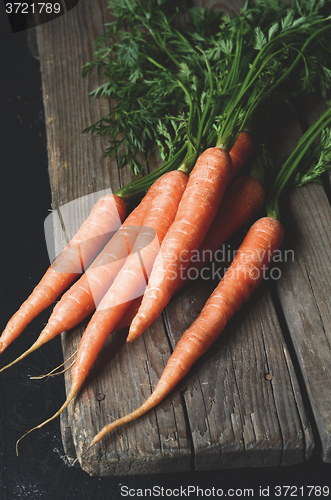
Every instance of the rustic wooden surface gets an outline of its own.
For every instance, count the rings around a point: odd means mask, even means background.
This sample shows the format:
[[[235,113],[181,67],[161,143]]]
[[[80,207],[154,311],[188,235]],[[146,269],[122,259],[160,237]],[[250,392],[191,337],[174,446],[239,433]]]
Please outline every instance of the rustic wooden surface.
[[[322,447],[321,456],[325,462],[331,462],[331,391],[329,375],[331,371],[331,313],[330,304],[331,274],[331,249],[330,245],[331,225],[331,215],[330,202],[327,193],[330,193],[330,173],[324,177],[324,185],[312,183],[303,187],[293,189],[289,197],[284,200],[283,217],[286,234],[286,245],[294,254],[282,265],[282,279],[277,282],[277,289],[285,320],[297,358],[314,417]],[[324,102],[319,98],[312,98],[305,101],[304,127],[313,123],[325,108]],[[292,116],[280,134],[281,139],[297,140],[301,134]]]
[[[330,311],[327,298],[330,287],[330,208],[323,186],[308,186],[292,193],[284,218],[288,234],[284,246],[294,250],[295,260],[278,264],[283,277],[275,283],[265,282],[230,324],[226,331],[174,392],[158,407],[139,420],[109,435],[80,460],[81,467],[92,475],[134,474],[224,468],[287,465],[309,460],[315,441],[321,440],[323,460],[330,461],[330,364]],[[67,201],[79,200],[69,206],[67,227],[73,232],[87,215],[100,190],[111,188],[115,191],[130,178],[124,169],[119,176],[116,161],[102,158],[107,142],[99,137],[81,134],[82,129],[105,114],[109,108],[108,101],[89,98],[87,93],[99,84],[95,74],[85,81],[81,77],[81,66],[92,57],[94,38],[102,33],[106,17],[104,1],[81,0],[76,7],[65,16],[37,28],[38,45],[42,76],[47,133],[50,178],[54,210],[65,214]],[[71,461],[84,450],[97,431],[106,423],[134,409],[146,399],[156,384],[166,362],[179,337],[198,314],[215,283],[210,280],[192,284],[181,291],[158,320],[132,346],[125,343],[126,330],[117,332],[109,338],[94,369],[79,395],[62,418],[62,432],[67,455]],[[276,161],[281,161],[293,148],[301,129],[294,118],[283,131],[285,139],[275,154]],[[74,352],[84,329],[83,325],[61,336],[65,360]],[[64,233],[55,223],[55,238],[58,251],[64,243]],[[307,415],[311,405],[318,432],[314,437]],[[66,391],[70,389],[70,371],[65,374]]]

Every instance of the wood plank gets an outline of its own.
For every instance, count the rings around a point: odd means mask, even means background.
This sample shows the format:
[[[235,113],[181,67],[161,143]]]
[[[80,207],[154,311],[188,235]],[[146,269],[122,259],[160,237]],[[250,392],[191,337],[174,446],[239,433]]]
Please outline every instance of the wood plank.
[[[108,436],[79,462],[89,474],[100,475],[134,474],[195,469],[286,465],[310,458],[314,441],[301,399],[296,378],[266,283],[227,329],[211,351],[197,365],[179,388],[158,407],[144,417]],[[102,189],[117,189],[121,182],[116,162],[103,159],[105,143],[102,138],[79,133],[85,126],[104,115],[109,108],[109,102],[88,98],[88,91],[98,85],[97,76],[83,81],[80,73],[83,63],[92,57],[94,38],[102,32],[105,16],[104,1],[81,0],[66,16],[38,28],[38,43],[42,74],[48,145],[49,167],[54,209],[68,210],[68,228],[73,231],[88,214],[91,201],[98,197]],[[214,283],[210,281],[185,289],[169,305],[165,313],[132,346],[125,343],[126,331],[117,332],[109,338],[101,354],[98,366],[92,372],[75,402],[70,405],[61,425],[69,458],[80,455],[103,424],[137,407],[146,399],[157,382],[173,347],[181,334],[199,312]],[[62,336],[65,360],[76,350],[86,323]],[[58,223],[55,228],[57,252],[63,244],[64,235]],[[70,371],[65,376],[67,394],[70,389]],[[128,172],[122,171],[125,180],[129,177]],[[80,200],[65,207],[66,202]]]
[[[331,368],[331,312],[329,299],[331,280],[331,254],[330,245],[331,223],[331,208],[326,192],[321,184],[311,183],[303,187],[293,189],[282,201],[282,219],[284,224],[286,237],[286,246],[289,258],[284,261],[282,267],[282,279],[277,282],[277,287],[284,314],[296,353],[319,434],[322,447],[322,459],[326,462],[331,462],[331,423],[330,419],[331,401],[330,381],[327,376]],[[301,108],[301,121],[306,128],[317,120],[327,106],[320,97],[314,95],[304,100],[305,107]],[[296,117],[293,115],[288,117],[276,138],[276,143],[281,144],[285,141],[295,144],[301,134],[301,129],[296,124]],[[284,152],[274,153],[278,160],[283,159]]]
[[[284,263],[283,277],[278,284],[278,289],[288,326],[299,361],[322,444],[322,457],[325,462],[331,462],[331,383],[329,375],[331,368],[331,310],[330,306],[331,266],[330,236],[331,232],[331,209],[322,186],[312,184],[294,190],[290,198],[286,211],[289,215],[286,224],[286,229],[289,235],[289,246],[294,252],[295,257],[293,262]]]
[[[82,130],[88,125],[101,118],[109,108],[107,99],[96,100],[88,97],[88,93],[97,85],[97,77],[93,76],[89,79],[82,79],[81,70],[84,63],[92,57],[94,38],[103,31],[103,20],[101,3],[96,1],[93,7],[86,1],[81,5],[58,19],[38,27],[37,35],[42,75],[44,104],[46,120],[50,181],[52,189],[53,209],[79,197],[107,188],[118,189],[119,183],[116,161],[102,158],[106,145],[106,140],[89,134],[82,134]]]

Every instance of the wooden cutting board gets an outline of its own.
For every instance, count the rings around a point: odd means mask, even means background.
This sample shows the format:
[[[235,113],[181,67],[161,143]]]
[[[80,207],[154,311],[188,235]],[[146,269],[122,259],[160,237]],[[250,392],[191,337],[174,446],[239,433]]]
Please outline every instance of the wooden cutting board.
[[[266,281],[230,323],[221,337],[197,364],[176,390],[159,406],[138,420],[110,434],[80,460],[80,466],[91,475],[121,475],[226,468],[289,465],[309,460],[316,440],[322,442],[322,458],[331,462],[330,434],[331,430],[331,329],[329,295],[331,288],[331,213],[328,199],[323,185],[310,185],[292,192],[283,217],[286,229],[284,249],[288,249],[287,259],[277,264],[281,279]],[[80,133],[84,128],[110,111],[108,99],[93,99],[87,94],[100,83],[96,74],[87,79],[81,77],[82,64],[92,59],[95,38],[103,33],[105,23],[109,17],[104,0],[80,0],[77,6],[65,15],[36,29],[41,69],[46,122],[50,180],[54,212],[66,217],[66,234],[76,230],[87,216],[92,205],[105,189],[115,191],[130,180],[130,173],[124,169],[119,172],[116,160],[103,158],[108,139]],[[126,329],[114,333],[107,341],[97,363],[77,398],[69,406],[61,421],[64,445],[69,461],[79,457],[97,432],[107,423],[139,407],[152,392],[179,337],[197,316],[217,281],[193,281],[173,299],[164,312],[134,344],[126,345]],[[289,116],[280,128],[281,144],[275,151],[275,161],[280,162],[292,151],[302,131],[295,116]],[[62,335],[64,360],[75,352],[87,322]],[[55,245],[58,252],[64,244],[65,234],[54,216]],[[317,107],[306,104],[305,116],[308,121],[313,119]],[[70,391],[70,370],[65,373],[66,391]],[[243,231],[233,242],[234,248],[244,235]],[[243,2],[226,3],[238,8]],[[315,421],[311,427],[307,414]],[[152,160],[149,168],[156,167]]]

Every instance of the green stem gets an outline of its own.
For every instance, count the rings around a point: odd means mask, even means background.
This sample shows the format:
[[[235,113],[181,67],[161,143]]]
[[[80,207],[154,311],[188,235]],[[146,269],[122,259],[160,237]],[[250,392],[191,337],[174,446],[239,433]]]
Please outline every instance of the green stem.
[[[268,95],[272,94],[279,85],[289,76],[299,63],[304,56],[304,52],[310,43],[318,36],[323,32],[331,28],[328,24],[322,28],[312,35],[306,41],[299,52],[299,53],[289,68],[277,81],[274,85],[270,87],[269,91],[261,98],[259,102],[255,104],[255,108],[263,102]],[[274,53],[270,57],[274,57]],[[283,48],[286,49],[286,47]]]
[[[283,165],[274,182],[267,205],[267,212],[268,216],[278,219],[280,218],[279,199],[282,193],[288,184],[290,180],[292,180],[297,169],[304,156],[320,134],[331,122],[331,106],[320,117],[303,135],[300,139],[295,149]]]
[[[169,58],[176,66],[180,68],[181,66],[180,64],[170,51],[166,48],[165,43],[165,41],[160,40],[160,36],[159,32],[157,32],[157,36],[155,36],[155,33],[151,31],[151,33],[155,40],[158,44],[161,49],[166,53]]]
[[[183,165],[185,161],[189,161],[189,152],[188,142],[186,142],[174,156],[168,161],[163,164],[163,165],[152,172],[141,178],[132,180],[129,184],[120,189],[116,193],[116,195],[121,197],[125,201],[138,197],[144,194],[155,181],[162,175],[170,171],[178,168],[178,165]]]
[[[201,138],[203,134],[203,131],[206,118],[209,111],[212,100],[214,96],[213,95],[214,89],[212,73],[210,65],[208,60],[206,56],[205,55],[205,59],[208,73],[209,89],[209,94],[201,119],[199,120],[199,124],[197,136],[196,141],[196,149],[199,150]]]
[[[259,52],[254,60],[248,73],[236,96],[231,101],[229,107],[229,112],[217,140],[217,146],[231,148],[235,140],[236,134],[235,128],[241,110],[240,106],[242,102],[259,76],[270,61],[275,58],[285,50],[289,50],[286,44],[276,51],[272,51],[272,47],[282,39],[286,42],[286,38],[290,33],[291,37],[296,30],[292,30],[291,32],[283,33],[264,46]],[[304,52],[310,43],[325,30],[330,29],[330,25],[326,25],[310,36],[302,46],[297,56],[290,66],[283,74],[273,85],[269,86],[269,82],[265,84],[263,88],[254,99],[245,112],[245,116],[242,123],[242,128],[251,119],[253,114],[269,95],[271,95],[294,70],[304,56]],[[258,69],[258,64],[262,58],[262,63]]]

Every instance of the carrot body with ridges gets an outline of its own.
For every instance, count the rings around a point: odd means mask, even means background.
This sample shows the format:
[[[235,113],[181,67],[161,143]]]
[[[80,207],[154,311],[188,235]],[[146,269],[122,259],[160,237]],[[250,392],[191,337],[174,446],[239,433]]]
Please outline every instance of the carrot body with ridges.
[[[274,253],[282,243],[284,232],[281,223],[270,217],[261,218],[251,227],[238,251],[234,260],[222,279],[206,303],[199,316],[180,338],[170,358],[154,391],[141,407],[131,413],[104,427],[94,438],[88,449],[99,441],[108,433],[119,426],[132,421],[144,414],[163,400],[176,386],[188,372],[194,363],[204,354],[223,331],[227,323],[244,302],[248,300],[263,278],[266,270],[270,264]]]
[[[53,303],[56,299],[86,268],[111,236],[113,232],[117,230],[125,216],[126,208],[124,201],[116,195],[106,195],[95,204],[89,216],[74,236],[46,272],[31,294],[9,321],[0,338],[0,354],[4,351],[22,332],[31,321],[41,312]]]
[[[151,204],[153,195],[156,191],[155,186],[150,189],[148,193],[139,204],[127,218],[109,243],[104,248],[84,274],[63,296],[54,309],[44,330],[50,332],[57,329],[59,333],[72,328],[78,324],[96,308],[103,296],[111,285],[120,270],[133,247],[140,230]]]
[[[204,240],[199,252],[200,256],[198,262],[194,263],[194,268],[198,270],[208,261],[203,257],[206,249],[206,254],[211,255],[233,234],[241,227],[245,225],[261,208],[264,200],[264,189],[261,183],[253,177],[246,176],[236,181],[235,179],[253,152],[253,140],[251,135],[247,132],[241,132],[229,153],[232,161],[232,174],[229,182],[235,181],[235,185],[232,190],[232,185],[226,192],[219,208],[216,216]],[[134,300],[116,327],[118,329],[124,328],[129,326],[139,310],[143,297],[141,296]],[[180,281],[176,284],[173,295],[188,281],[186,277],[189,270],[192,265],[190,264],[183,277],[179,272]],[[127,341],[133,341],[135,337],[132,334],[128,336]]]
[[[146,279],[159,249],[159,245],[175,217],[180,200],[186,187],[188,178],[186,174],[177,170],[163,175],[158,182],[158,191],[154,197],[144,220],[143,226],[138,235],[132,250],[123,267],[116,277],[108,291],[104,296],[89,323],[84,333],[79,346],[76,359],[71,371],[71,377],[72,381],[70,393],[62,406],[52,417],[33,429],[40,428],[61,414],[75,396],[85,380],[105,341],[123,315],[125,311],[146,284]]]
[[[160,187],[159,196],[155,197],[144,221],[144,226],[139,234],[132,251],[114,282],[102,299],[84,333],[80,343],[75,364],[72,369],[73,385],[82,383],[95,360],[106,339],[115,328],[121,318],[135,298],[140,296],[144,291],[155,259],[159,251],[161,243],[174,219],[188,180],[187,175],[179,171],[174,171],[164,175]]]
[[[188,281],[188,276],[191,269],[199,271],[205,264],[211,260],[213,256],[226,240],[244,226],[249,223],[253,216],[257,214],[263,205],[265,197],[265,192],[264,188],[258,179],[250,176],[243,176],[236,180],[226,192],[218,211],[213,221],[197,254],[193,256],[186,270],[185,275],[176,280],[175,293]]]
[[[77,325],[91,313],[99,303],[101,299],[112,283],[129,252],[121,243],[122,238],[126,238],[129,249],[133,246],[138,230],[142,223],[152,199],[158,188],[159,178],[151,187],[146,195],[135,210],[130,214],[116,235],[114,235],[114,240],[106,246],[83,275],[64,295],[55,307],[43,332],[43,343],[48,341],[56,335]],[[253,147],[252,137],[246,132],[241,132],[230,152],[232,163],[232,180],[233,173],[238,174],[252,153]],[[207,249],[214,234],[214,228],[209,234],[205,243]],[[241,193],[240,197],[248,201],[247,190],[248,184]],[[222,217],[219,213],[217,221],[211,225],[218,228],[217,234]],[[223,242],[218,243],[214,238],[213,248],[217,249]],[[231,189],[231,196],[238,199],[238,195]],[[227,218],[226,227],[231,227],[231,219]],[[250,178],[248,185],[258,181]],[[250,214],[250,209],[247,213],[243,207],[241,212]],[[252,197],[252,204],[257,199]],[[239,205],[235,205],[238,211]],[[240,180],[241,185],[245,184]],[[136,301],[136,308],[139,303]]]
[[[141,306],[131,325],[130,334],[135,337],[140,335],[160,314],[170,300],[175,288],[175,279],[180,271],[180,266],[183,266],[183,257],[187,259],[192,251],[199,248],[216,214],[228,183],[232,174],[232,165],[230,156],[226,151],[220,148],[209,148],[201,154],[190,175],[188,184],[179,206],[176,217],[161,246],[161,250],[155,261],[148,285],[144,294]]]
[[[226,192],[216,215],[212,223],[198,252],[194,252],[190,262],[184,274],[178,273],[173,294],[177,293],[191,278],[190,272],[191,268],[194,272],[193,276],[198,277],[199,272],[204,265],[208,262],[227,239],[250,221],[259,211],[262,208],[265,196],[265,191],[258,179],[250,176],[243,176],[236,180]],[[129,326],[136,315],[142,302],[142,295],[134,301],[116,327],[118,329]],[[129,334],[127,338],[129,342],[135,340],[134,336]]]

